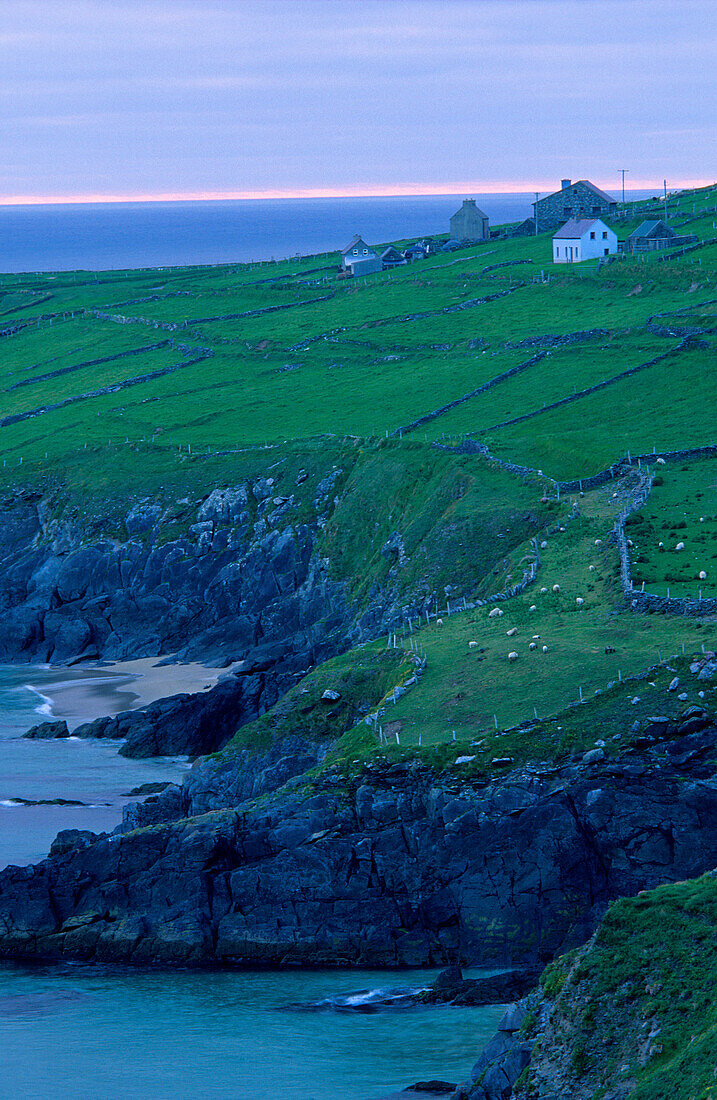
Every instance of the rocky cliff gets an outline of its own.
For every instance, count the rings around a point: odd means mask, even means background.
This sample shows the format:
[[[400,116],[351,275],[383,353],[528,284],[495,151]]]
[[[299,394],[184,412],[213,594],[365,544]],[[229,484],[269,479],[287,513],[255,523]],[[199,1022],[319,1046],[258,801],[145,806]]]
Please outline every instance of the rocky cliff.
[[[610,899],[699,873],[717,864],[717,839],[710,824],[717,810],[716,728],[712,725],[619,761],[526,767],[500,780],[462,780],[460,764],[437,772],[422,762],[370,761],[347,775],[325,764],[312,778],[299,772],[324,758],[329,745],[279,739],[266,752],[221,759],[196,768],[183,788],[171,788],[156,802],[130,813],[124,834],[59,838],[51,858],[33,868],[7,868],[0,876],[0,953],[6,957],[68,957],[156,964],[225,965],[281,964],[391,966],[430,965],[446,962],[542,962],[589,938]]]

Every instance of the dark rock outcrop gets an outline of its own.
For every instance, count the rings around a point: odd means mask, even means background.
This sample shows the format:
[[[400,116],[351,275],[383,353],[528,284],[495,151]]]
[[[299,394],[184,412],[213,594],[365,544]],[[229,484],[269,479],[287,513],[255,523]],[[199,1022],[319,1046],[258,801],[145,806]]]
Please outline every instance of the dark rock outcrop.
[[[196,767],[183,787],[169,787],[151,806],[154,825],[129,813],[125,833],[102,837],[29,868],[7,868],[0,876],[0,954],[6,957],[72,957],[154,964],[285,965],[413,966],[460,962],[536,965],[589,937],[610,899],[700,873],[717,864],[717,835],[711,825],[717,811],[717,778],[712,760],[717,730],[711,727],[672,743],[669,754],[660,745],[622,761],[551,768],[528,767],[493,783],[461,781],[452,769],[438,776],[420,763],[371,765],[349,782],[330,770],[309,786],[299,774],[270,794],[302,747],[277,744],[268,754]]]
[[[70,736],[67,723],[63,720],[41,723],[33,727],[24,734],[24,738],[31,739],[64,739]]]

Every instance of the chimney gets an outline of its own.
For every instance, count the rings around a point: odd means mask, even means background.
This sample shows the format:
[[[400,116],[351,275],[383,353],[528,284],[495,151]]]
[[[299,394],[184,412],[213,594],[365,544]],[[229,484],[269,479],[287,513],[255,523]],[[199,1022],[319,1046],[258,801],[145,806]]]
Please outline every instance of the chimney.
[[[561,182],[561,190],[565,190],[571,186],[571,180],[569,179],[562,179]]]

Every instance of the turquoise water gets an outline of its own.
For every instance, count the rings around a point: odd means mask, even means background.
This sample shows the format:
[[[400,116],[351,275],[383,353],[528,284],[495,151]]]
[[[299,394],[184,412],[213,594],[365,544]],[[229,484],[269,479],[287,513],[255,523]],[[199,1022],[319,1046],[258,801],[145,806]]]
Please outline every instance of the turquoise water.
[[[427,1007],[369,1013],[297,1010],[286,1006],[334,998],[354,991],[425,986],[434,975],[425,972],[373,973],[358,971],[227,973],[160,972],[144,974],[69,964],[33,968],[0,963],[0,1094],[32,1100],[115,1100],[331,1100],[380,1100],[421,1079],[463,1080],[503,1011],[498,1005],[482,1009]],[[114,694],[103,673],[0,667],[0,863],[25,863],[41,859],[60,828],[112,829],[120,820],[125,791],[142,782],[182,775],[177,761],[133,761],[117,756],[117,743],[72,740],[50,741],[22,740],[21,734],[50,710],[53,688],[69,679],[102,693],[109,711]],[[78,798],[91,804],[81,808],[7,805],[15,798]],[[118,683],[114,710],[128,702],[124,683]]]
[[[385,1097],[419,1080],[442,1078],[455,1083],[466,1078],[483,1044],[491,1037],[503,1010],[499,1005],[481,1009],[441,1007],[400,1010],[367,1015],[296,1012],[283,1006],[365,987],[422,986],[432,976],[420,971],[399,974],[328,972],[256,973],[102,974],[77,966],[35,971],[0,966],[0,1024],[4,1080],[12,1083],[12,1094],[31,1100],[79,1100],[127,1097],[169,1100],[369,1100]]]
[[[0,868],[10,863],[23,864],[38,861],[46,856],[53,839],[60,830],[70,828],[110,831],[121,821],[123,806],[132,800],[126,793],[144,782],[179,781],[186,767],[174,760],[129,760],[119,756],[115,742],[68,739],[54,741],[24,740],[21,736],[27,729],[50,716],[53,689],[69,679],[90,692],[95,683],[109,714],[122,709],[128,702],[125,681],[117,677],[118,688],[113,691],[107,673],[0,666]],[[62,798],[84,802],[84,806],[27,806],[13,803],[18,798],[33,800]]]

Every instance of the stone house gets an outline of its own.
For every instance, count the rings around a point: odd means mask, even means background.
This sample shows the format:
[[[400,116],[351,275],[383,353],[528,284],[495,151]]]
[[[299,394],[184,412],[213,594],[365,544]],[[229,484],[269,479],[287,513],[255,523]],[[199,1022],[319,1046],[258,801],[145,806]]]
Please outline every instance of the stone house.
[[[579,220],[592,217],[603,217],[616,214],[617,202],[609,195],[598,188],[588,180],[583,180],[573,183],[568,179],[563,179],[560,190],[533,203],[534,218],[537,218],[539,231],[553,228],[569,220]]]
[[[601,219],[570,219],[553,237],[553,263],[580,262],[589,259],[606,256],[617,252],[617,235]]]
[[[461,207],[450,219],[450,239],[457,241],[472,240],[486,240],[490,238],[489,218],[476,204],[475,199],[464,199]]]

